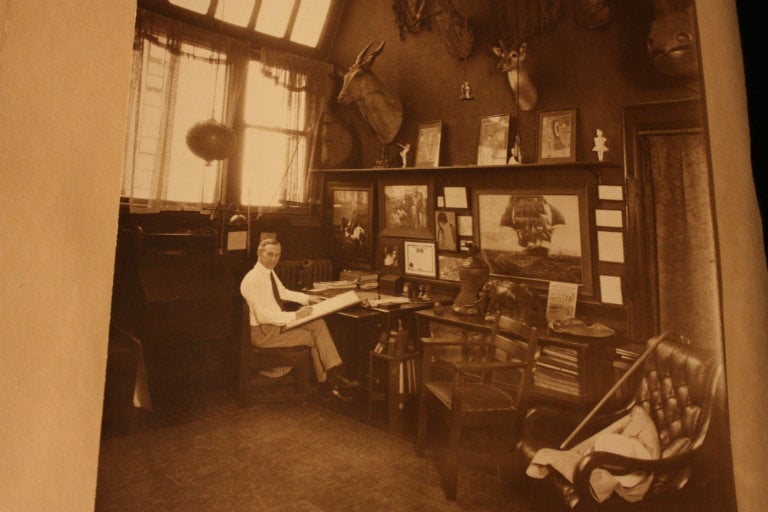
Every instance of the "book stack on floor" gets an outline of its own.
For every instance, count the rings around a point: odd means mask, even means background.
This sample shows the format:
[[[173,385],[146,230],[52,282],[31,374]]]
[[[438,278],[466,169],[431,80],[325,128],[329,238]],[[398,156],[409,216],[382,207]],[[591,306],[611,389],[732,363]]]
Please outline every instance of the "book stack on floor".
[[[578,351],[572,348],[549,345],[542,347],[541,352],[536,359],[536,365],[533,375],[534,385],[543,392],[551,391],[581,397],[585,393],[584,384],[579,372],[580,364]]]
[[[339,278],[340,280],[351,281],[355,282],[359,288],[364,290],[369,289],[376,289],[378,286],[378,274],[374,272],[358,270],[341,270]]]

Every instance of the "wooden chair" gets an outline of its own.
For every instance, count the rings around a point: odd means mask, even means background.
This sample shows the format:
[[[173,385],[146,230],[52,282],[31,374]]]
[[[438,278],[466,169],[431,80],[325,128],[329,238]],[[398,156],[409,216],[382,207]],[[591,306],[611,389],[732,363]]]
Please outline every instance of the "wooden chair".
[[[722,365],[713,354],[689,345],[679,335],[664,333],[647,341],[645,352],[630,369],[639,371],[639,384],[633,398],[618,411],[597,415],[600,408],[622,383],[621,378],[588,414],[549,406],[538,406],[531,409],[524,420],[522,436],[518,443],[517,450],[521,470],[527,467],[539,449],[546,448],[565,450],[600,431],[626,415],[636,406],[640,406],[648,413],[658,432],[661,456],[657,459],[634,458],[604,451],[591,451],[581,458],[575,469],[573,483],[553,470],[541,481],[541,485],[553,491],[568,507],[616,509],[618,505],[627,506],[627,502],[614,494],[601,503],[596,501],[590,486],[590,477],[593,471],[603,469],[614,475],[626,475],[638,471],[653,475],[650,486],[637,506],[653,497],[682,489],[689,480],[693,463],[704,441],[709,427],[718,380],[722,372]]]
[[[537,350],[537,330],[522,323],[503,316],[497,312],[489,339],[477,340],[434,338],[421,338],[423,352],[416,446],[417,456],[423,456],[425,451],[428,413],[432,413],[446,423],[449,430],[448,454],[444,474],[444,492],[447,499],[455,501],[458,475],[459,444],[462,428],[468,426],[507,426],[517,429],[524,416],[526,393],[532,381],[532,371]],[[457,360],[440,359],[440,351],[449,346],[458,347],[466,356]],[[436,380],[439,373],[451,376],[450,380]],[[499,334],[501,323],[503,328],[508,337]]]
[[[246,402],[251,396],[256,388],[262,387],[262,398],[286,398],[285,394],[275,395],[268,392],[274,391],[278,384],[292,384],[294,389],[293,398],[307,399],[312,391],[308,381],[312,367],[310,348],[306,346],[259,348],[252,345],[250,335],[250,313],[248,304],[243,301],[242,314],[240,348],[240,365],[238,389],[238,397],[241,403]],[[281,367],[292,367],[290,374],[276,379],[257,375],[259,371],[268,370]],[[259,382],[263,383],[260,387]]]

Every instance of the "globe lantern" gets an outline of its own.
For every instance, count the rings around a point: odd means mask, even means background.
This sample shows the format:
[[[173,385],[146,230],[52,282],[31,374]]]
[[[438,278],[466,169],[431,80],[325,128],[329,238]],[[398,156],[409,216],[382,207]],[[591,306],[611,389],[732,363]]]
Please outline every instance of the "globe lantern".
[[[222,160],[228,158],[234,149],[236,141],[234,130],[226,124],[219,122],[213,118],[196,123],[188,130],[186,137],[186,142],[192,153],[206,161],[206,165],[210,165],[211,161],[216,160]]]

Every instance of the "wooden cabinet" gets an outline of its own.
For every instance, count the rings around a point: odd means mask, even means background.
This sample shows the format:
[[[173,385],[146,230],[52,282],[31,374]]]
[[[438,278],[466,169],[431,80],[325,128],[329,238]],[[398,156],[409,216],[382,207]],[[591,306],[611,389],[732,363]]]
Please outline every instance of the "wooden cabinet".
[[[547,328],[540,328],[539,333],[539,350],[536,367],[534,371],[534,384],[531,390],[531,401],[536,402],[553,402],[587,408],[597,402],[613,383],[613,363],[617,341],[616,337],[604,338],[579,338],[556,333]],[[476,336],[485,337],[491,332],[491,323],[485,321],[482,317],[459,315],[447,308],[438,314],[433,309],[416,312],[418,335],[422,337],[429,336]]]

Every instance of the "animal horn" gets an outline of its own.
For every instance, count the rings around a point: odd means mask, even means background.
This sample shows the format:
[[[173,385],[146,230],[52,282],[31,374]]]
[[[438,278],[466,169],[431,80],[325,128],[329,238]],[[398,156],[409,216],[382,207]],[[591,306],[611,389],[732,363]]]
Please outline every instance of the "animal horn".
[[[368,66],[372,64],[375,59],[383,50],[386,40],[385,38],[376,48],[368,53],[365,58],[362,64]]]
[[[360,65],[364,60],[369,49],[373,43],[373,41],[372,41],[368,43],[368,44],[358,55],[355,61],[354,66]]]

